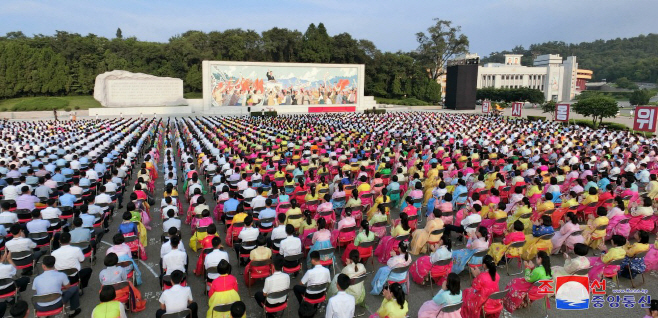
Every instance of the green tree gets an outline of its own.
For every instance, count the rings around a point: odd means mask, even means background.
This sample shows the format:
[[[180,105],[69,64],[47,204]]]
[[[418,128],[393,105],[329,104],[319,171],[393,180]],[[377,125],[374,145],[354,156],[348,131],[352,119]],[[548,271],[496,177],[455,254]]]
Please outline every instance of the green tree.
[[[579,100],[578,102],[572,105],[573,111],[586,117],[592,117],[592,123],[597,127],[597,120],[599,126],[603,119],[604,118],[615,117],[619,109],[616,101],[612,98],[599,95],[595,95],[590,97]]]
[[[331,38],[329,36],[323,23],[320,23],[317,27],[312,23],[303,35],[301,47],[300,58],[302,62],[321,63],[326,63],[330,61],[331,57]]]
[[[116,34],[116,38],[119,39],[123,39],[122,31],[121,28],[117,28]]]
[[[554,119],[556,108],[556,102],[552,100],[550,100],[541,104],[541,107],[542,113],[550,113],[552,119],[554,120],[555,118]]]
[[[629,101],[631,105],[647,105],[652,97],[652,93],[648,90],[644,89],[638,89],[633,91],[629,98]]]
[[[616,84],[618,88],[631,89],[638,89],[638,88],[637,84],[636,84],[625,77],[621,77],[616,80],[615,83]]]
[[[427,29],[427,33],[419,32],[415,35],[419,45],[416,51],[418,58],[422,65],[428,69],[431,79],[436,80],[445,72],[445,66],[448,60],[454,56],[454,55],[467,52],[469,44],[467,36],[461,33],[461,26],[453,26],[451,21],[442,20],[435,18],[435,24]]]

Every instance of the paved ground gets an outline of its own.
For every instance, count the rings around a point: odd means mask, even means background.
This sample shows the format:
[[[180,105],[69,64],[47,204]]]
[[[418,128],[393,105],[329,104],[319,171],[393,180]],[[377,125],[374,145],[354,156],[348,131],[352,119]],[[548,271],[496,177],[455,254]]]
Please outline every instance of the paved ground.
[[[149,245],[146,249],[149,257],[145,262],[139,261],[139,266],[143,274],[143,284],[139,286],[144,298],[148,300],[147,309],[139,313],[129,313],[128,316],[137,318],[148,317],[154,317],[156,311],[159,306],[158,299],[161,292],[158,283],[159,265],[159,238],[162,232],[159,211],[159,204],[163,190],[163,180],[161,176],[156,182],[156,202],[151,211],[153,230],[149,232]],[[632,309],[618,308],[609,308],[607,301],[604,308],[572,312],[553,309],[549,310],[549,315],[553,317],[594,317],[605,315],[616,317],[623,315],[630,317],[640,317],[644,315],[644,310],[637,307]],[[191,264],[188,274],[189,284],[192,288],[195,301],[199,304],[199,317],[204,316],[208,307],[202,279],[193,275],[192,270],[198,254],[191,252],[187,246],[190,235],[190,226],[183,226],[183,237]],[[93,268],[94,272],[90,284],[82,298],[83,312],[79,317],[90,317],[94,306],[98,303],[97,292],[100,288],[97,274],[103,267],[103,256],[107,248],[107,244],[99,244],[99,260]],[[429,286],[422,286],[412,283],[410,293],[408,297],[410,311],[408,316],[416,318],[418,310],[422,304],[434,295]],[[248,309],[248,317],[260,317],[262,312],[253,299],[247,295],[247,289],[244,285],[242,276],[237,269],[238,267],[233,251],[230,251],[234,273],[240,284],[240,294]],[[516,311],[513,315],[504,312],[504,317],[544,317],[544,307],[542,302],[535,302],[530,307]],[[382,300],[381,296],[366,295],[366,309],[360,308],[356,309],[359,313],[376,311]],[[639,288],[646,288],[650,294],[658,296],[658,275],[652,273],[646,275],[646,283]],[[121,213],[115,213],[115,218],[111,226],[111,231],[103,238],[107,243],[116,231]],[[291,292],[289,312],[291,317],[295,317],[298,304]],[[470,286],[470,280],[467,273],[462,272],[462,290]],[[499,268],[503,282],[501,288],[514,277],[510,277],[505,274],[504,268]],[[561,256],[555,256],[551,258],[556,265],[562,265],[563,261]],[[251,294],[263,288],[262,282],[258,282],[251,290]],[[630,281],[622,279],[621,284],[623,288],[630,288]],[[29,291],[22,294],[23,299],[28,299],[33,294]],[[368,290],[373,273],[370,273],[369,278],[366,282]],[[612,296],[611,285],[608,281],[608,294]],[[225,228],[220,226],[222,238],[225,234]],[[301,276],[293,280],[293,284],[299,283]],[[373,271],[371,265],[367,264],[368,271]],[[183,202],[184,210],[188,206],[187,202]],[[375,261],[375,268],[382,266]],[[398,211],[393,211],[393,215],[397,217]],[[211,195],[207,195],[205,199],[211,199]],[[321,317],[325,313],[321,313],[315,317]],[[464,247],[457,245],[456,250]],[[161,162],[158,169],[162,171]],[[435,286],[434,293],[438,290]],[[635,299],[640,299],[638,294]],[[550,307],[554,306],[553,300]],[[213,202],[210,208],[214,208]]]

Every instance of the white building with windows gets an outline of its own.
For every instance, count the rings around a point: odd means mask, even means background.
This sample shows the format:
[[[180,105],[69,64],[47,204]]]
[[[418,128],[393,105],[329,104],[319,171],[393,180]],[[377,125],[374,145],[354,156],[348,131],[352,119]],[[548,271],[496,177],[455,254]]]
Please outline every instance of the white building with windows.
[[[532,67],[524,66],[521,65],[521,59],[522,55],[514,54],[505,54],[505,63],[489,63],[478,67],[477,89],[490,87],[499,88],[519,88],[524,87],[538,89],[543,92],[546,100],[552,100],[560,102],[567,102],[573,100],[577,92],[576,87],[578,68],[575,55],[568,57],[564,61],[560,55],[552,54],[538,56],[534,61]]]

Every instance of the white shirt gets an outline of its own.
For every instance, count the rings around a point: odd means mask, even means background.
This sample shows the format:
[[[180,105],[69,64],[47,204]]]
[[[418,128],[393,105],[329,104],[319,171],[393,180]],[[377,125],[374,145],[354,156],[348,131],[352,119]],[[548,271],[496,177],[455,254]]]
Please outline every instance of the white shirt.
[[[60,218],[59,217],[63,214],[59,208],[51,207],[47,207],[41,211],[41,214],[42,218],[47,220]]]
[[[350,318],[354,317],[355,305],[355,298],[344,291],[339,291],[336,295],[330,298],[327,305],[326,310],[325,318]]]
[[[168,232],[168,230],[172,227],[179,229],[181,228],[181,220],[174,218],[170,218],[163,222],[163,228],[164,232]]]
[[[172,249],[170,241],[168,241],[162,244],[160,254],[161,254],[161,258],[164,258],[165,255],[172,251]],[[178,248],[179,251],[185,252],[184,245],[185,244],[179,243]]]
[[[296,237],[292,236],[290,236],[285,239],[281,241],[279,251],[281,255],[285,257],[287,256],[296,255],[302,253],[302,244],[300,239]]]
[[[285,225],[279,225],[272,230],[271,238],[273,241],[277,239],[283,239],[287,237],[287,235],[285,231]],[[275,243],[274,245],[278,247],[280,246]]]
[[[309,270],[304,275],[301,280],[302,284],[307,286],[328,283],[331,281],[330,272],[327,268],[321,265],[317,265]],[[313,294],[318,293],[323,291],[313,292],[307,291],[308,294]]]
[[[0,223],[5,224],[9,223],[11,224],[16,223],[19,221],[16,213],[8,211],[4,211],[0,213]]]
[[[244,199],[250,198],[254,198],[257,194],[257,192],[252,188],[248,188],[244,190],[242,195]]]
[[[16,252],[20,252],[27,251],[31,250],[37,246],[35,242],[34,242],[30,239],[22,237],[19,238],[15,237],[14,238],[6,242],[5,245],[6,249],[13,253]]]
[[[185,252],[178,250],[173,250],[165,255],[162,260],[162,265],[166,270],[166,275],[170,275],[173,271],[178,270],[185,272],[185,266],[187,263],[187,256]]]
[[[277,271],[270,276],[266,278],[264,284],[263,293],[268,294],[279,291],[287,289],[290,287],[290,277],[289,275],[279,271]],[[270,304],[275,304],[282,303],[286,300],[286,296],[278,298],[273,298],[267,297],[267,302]]]
[[[242,240],[243,244],[245,242],[255,242],[257,239],[259,235],[259,231],[257,228],[251,227],[244,227],[240,232],[238,236],[238,238]],[[249,246],[244,246],[242,247],[248,250],[255,248],[255,245]]]
[[[0,279],[13,278],[13,277],[16,273],[16,268],[13,266],[9,264],[1,264],[0,262]],[[7,287],[12,284],[13,284],[13,282],[9,284],[4,286],[0,286],[0,289],[3,289]]]
[[[193,299],[190,287],[184,287],[178,284],[173,286],[170,289],[163,291],[159,299],[159,303],[166,305],[166,313],[174,313],[182,311],[187,309],[189,302],[193,301]]]
[[[63,270],[73,268],[80,270],[81,264],[85,259],[84,255],[79,247],[68,245],[64,245],[50,254],[56,258],[55,269],[59,270]]]
[[[251,207],[255,209],[256,208],[264,207],[266,206],[265,201],[266,203],[266,198],[260,195],[257,196],[253,198],[255,199],[252,199],[251,206]]]
[[[229,256],[227,252],[217,249],[206,255],[204,262],[204,267],[207,269],[211,267],[216,267],[221,260],[225,260],[230,263]],[[207,276],[211,279],[215,279],[220,276],[218,273],[208,273]]]
[[[4,200],[15,200],[18,196],[19,195],[17,187],[13,185],[9,185],[2,189],[3,197],[4,195]]]

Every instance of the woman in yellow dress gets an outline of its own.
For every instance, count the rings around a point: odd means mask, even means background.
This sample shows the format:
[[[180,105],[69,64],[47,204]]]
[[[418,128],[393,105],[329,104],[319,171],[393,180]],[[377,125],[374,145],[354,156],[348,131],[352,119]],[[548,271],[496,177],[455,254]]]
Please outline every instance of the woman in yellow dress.
[[[519,256],[521,253],[521,248],[510,249],[508,250],[509,245],[515,242],[525,241],[526,237],[523,231],[524,231],[523,223],[520,221],[516,221],[513,225],[513,232],[506,232],[504,237],[503,242],[496,242],[491,244],[488,254],[494,258],[494,261],[497,265],[506,254],[512,256]]]
[[[521,218],[522,215],[532,214],[532,208],[529,200],[526,196],[517,205],[516,211],[507,219],[507,228],[511,233],[513,226],[514,222],[519,221],[523,223],[524,229],[524,234],[531,234],[532,224],[529,217]]]
[[[606,247],[604,243],[604,239],[606,235],[606,228],[598,229],[596,228],[607,226],[610,220],[607,217],[607,212],[606,208],[601,206],[602,207],[598,207],[596,212],[598,216],[596,219],[590,219],[587,225],[581,226],[583,238],[585,239],[585,244],[591,248],[598,249],[605,251]]]
[[[381,305],[377,311],[377,312],[371,315],[370,318],[403,318],[407,316],[408,310],[408,304],[405,298],[405,294],[402,287],[399,283],[393,283],[383,289],[384,298]]]
[[[555,231],[552,225],[552,218],[546,214],[541,217],[541,221],[537,221],[533,224],[532,229],[532,235],[526,235],[526,243],[523,248],[522,255],[523,260],[531,260],[535,258],[539,250],[543,250],[548,252],[547,253],[551,252],[553,247],[551,239],[545,240],[541,240],[540,237],[549,234],[553,234]]]
[[[430,235],[433,231],[444,228],[444,223],[441,218],[442,213],[440,209],[434,209],[433,213],[434,217],[432,220],[428,220],[426,224],[424,229],[418,229],[412,233],[412,239],[410,247],[410,252],[412,255],[416,255],[427,252],[426,251],[427,242],[438,242],[442,235],[443,234],[435,235]]]
[[[380,195],[376,198],[372,207],[368,210],[367,215],[367,219],[370,220],[375,212],[379,210],[379,205],[383,203],[391,203],[391,200],[387,193],[388,192],[386,188],[383,188]],[[390,207],[385,207],[385,215],[389,215],[390,211]]]

